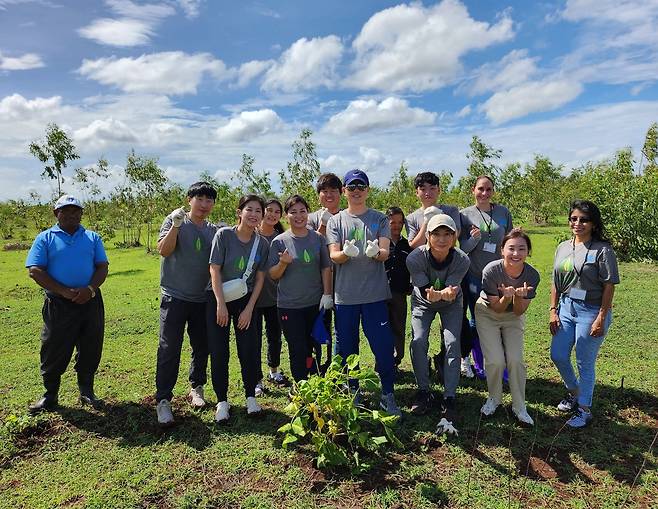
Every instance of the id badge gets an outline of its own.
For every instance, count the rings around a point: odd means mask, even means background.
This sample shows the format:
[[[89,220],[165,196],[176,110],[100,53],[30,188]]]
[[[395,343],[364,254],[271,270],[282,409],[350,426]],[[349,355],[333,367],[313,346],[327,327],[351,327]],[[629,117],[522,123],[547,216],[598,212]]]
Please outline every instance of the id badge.
[[[596,261],[597,251],[590,251],[589,253],[588,251],[586,258],[585,263],[596,263]]]
[[[483,246],[483,251],[491,253],[495,253],[496,251],[496,247],[497,247],[495,243],[485,242]]]
[[[586,297],[586,290],[578,288],[572,287],[569,292],[569,296],[571,299],[584,301]]]

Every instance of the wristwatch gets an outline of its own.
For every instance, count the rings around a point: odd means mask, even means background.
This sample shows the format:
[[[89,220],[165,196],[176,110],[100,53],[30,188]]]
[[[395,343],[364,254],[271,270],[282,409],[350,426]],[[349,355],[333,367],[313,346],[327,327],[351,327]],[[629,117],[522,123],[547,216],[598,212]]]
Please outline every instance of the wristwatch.
[[[90,290],[91,294],[91,298],[94,298],[96,296],[96,292],[93,286],[89,285],[88,286],[87,288]]]

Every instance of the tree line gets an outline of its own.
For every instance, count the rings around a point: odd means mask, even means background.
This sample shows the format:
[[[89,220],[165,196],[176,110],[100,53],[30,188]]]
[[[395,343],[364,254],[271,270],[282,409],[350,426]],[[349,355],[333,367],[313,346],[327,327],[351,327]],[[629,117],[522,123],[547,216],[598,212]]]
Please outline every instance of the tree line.
[[[473,136],[467,156],[467,174],[455,180],[451,170],[421,169],[434,171],[440,177],[442,192],[440,202],[464,207],[473,204],[471,189],[477,176],[487,174],[495,181],[496,200],[509,208],[517,224],[538,225],[558,224],[565,220],[570,201],[577,198],[592,200],[600,206],[611,242],[622,260],[658,260],[658,123],[653,123],[648,129],[638,162],[630,148],[623,148],[606,160],[586,163],[569,171],[539,153],[532,161],[523,165],[517,162],[501,165],[502,151],[487,144],[477,136]],[[106,196],[101,191],[102,183],[110,177],[109,162],[102,156],[95,165],[75,169],[71,178],[66,180],[63,172],[69,163],[79,158],[72,141],[56,124],[48,124],[44,140],[31,142],[28,150],[45,166],[41,177],[57,181],[57,195],[45,198],[33,192],[28,200],[11,200],[0,203],[0,234],[4,240],[28,240],[30,236],[51,226],[52,220],[51,204],[61,193],[74,190],[86,200],[85,223],[89,228],[99,232],[106,240],[114,239],[118,247],[144,247],[151,251],[155,245],[154,233],[165,215],[185,202],[185,187],[168,179],[156,158],[137,154],[132,149],[127,155],[122,181]],[[274,177],[269,171],[256,171],[254,157],[243,153],[241,165],[229,181],[219,181],[208,171],[200,171],[199,178],[214,185],[219,194],[210,220],[234,223],[236,205],[240,196],[247,192],[284,199],[294,193],[303,194],[313,209],[319,207],[314,183],[322,171],[311,130],[303,129],[292,145],[292,160]],[[415,174],[403,161],[385,186],[371,186],[369,206],[382,211],[395,204],[408,213],[419,207],[412,180]]]

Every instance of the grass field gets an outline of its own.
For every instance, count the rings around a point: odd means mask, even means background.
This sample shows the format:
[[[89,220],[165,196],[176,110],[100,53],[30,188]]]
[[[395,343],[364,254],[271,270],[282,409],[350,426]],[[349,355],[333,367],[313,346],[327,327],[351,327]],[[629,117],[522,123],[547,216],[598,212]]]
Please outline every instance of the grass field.
[[[260,420],[246,419],[235,347],[231,364],[232,421],[227,427],[215,427],[212,407],[200,412],[190,410],[185,400],[189,350],[186,346],[173,403],[178,425],[166,432],[157,428],[153,395],[159,307],[159,259],[139,249],[125,250],[109,249],[110,275],[103,288],[107,316],[104,353],[97,379],[97,392],[109,403],[102,412],[79,407],[72,367],[62,381],[60,412],[32,418],[26,416],[25,406],[42,392],[38,367],[41,293],[23,268],[26,251],[0,252],[0,507],[247,507],[251,508],[356,507],[391,508],[414,507],[522,507],[579,508],[658,507],[658,453],[650,448],[658,428],[658,271],[655,265],[621,264],[622,282],[615,297],[614,322],[599,356],[594,406],[595,420],[589,429],[577,431],[563,429],[564,417],[554,408],[564,392],[550,357],[547,318],[550,266],[558,228],[531,231],[535,250],[530,261],[543,275],[537,298],[530,306],[526,332],[527,396],[529,410],[537,425],[531,429],[520,428],[511,417],[509,399],[492,420],[479,421],[479,409],[486,396],[485,382],[463,380],[457,396],[461,419],[459,437],[445,440],[433,434],[438,413],[422,417],[407,415],[397,431],[405,447],[376,460],[370,472],[357,476],[343,470],[321,471],[314,468],[309,448],[282,450],[275,430],[285,421],[286,392],[272,388],[262,401],[266,412]],[[415,390],[408,354],[396,390],[399,404],[409,407]],[[363,356],[367,364],[373,360],[364,342]],[[432,351],[438,351],[437,334],[433,331]],[[287,350],[284,343],[283,364],[286,369]]]

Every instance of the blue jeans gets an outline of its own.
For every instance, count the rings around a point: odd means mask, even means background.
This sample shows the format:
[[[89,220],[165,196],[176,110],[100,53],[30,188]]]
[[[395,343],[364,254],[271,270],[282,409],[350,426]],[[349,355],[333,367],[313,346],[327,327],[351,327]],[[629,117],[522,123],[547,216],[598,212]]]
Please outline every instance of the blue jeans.
[[[335,308],[336,351],[345,361],[350,354],[359,353],[359,322],[362,322],[364,333],[374,354],[382,388],[382,394],[388,394],[393,392],[395,378],[394,357],[394,343],[389,322],[387,304],[386,300],[372,303],[351,305],[337,304]]]
[[[591,407],[595,380],[595,364],[598,353],[612,320],[612,315],[609,310],[604,321],[604,334],[599,337],[594,337],[589,334],[592,325],[599,311],[600,306],[589,304],[584,301],[575,300],[563,295],[559,307],[559,317],[561,325],[557,332],[552,338],[551,351],[551,358],[558,369],[567,389],[578,394],[578,405]],[[575,344],[576,362],[580,377],[576,377],[571,361],[571,354]]]

